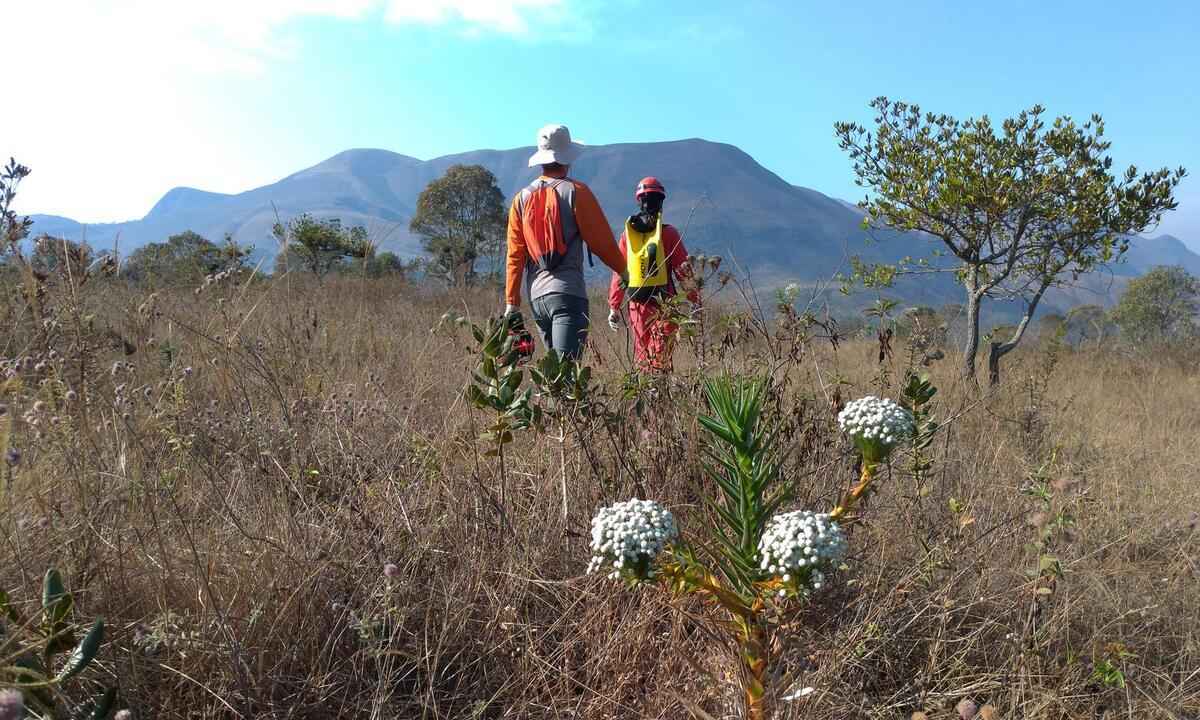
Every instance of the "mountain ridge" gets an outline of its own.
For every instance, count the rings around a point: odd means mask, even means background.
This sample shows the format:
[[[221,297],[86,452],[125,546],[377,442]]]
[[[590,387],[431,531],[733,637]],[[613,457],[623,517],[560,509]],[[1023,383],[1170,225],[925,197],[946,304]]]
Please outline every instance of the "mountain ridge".
[[[637,142],[587,146],[571,173],[592,188],[616,231],[634,208],[633,187],[642,176],[655,175],[668,187],[667,218],[685,231],[688,250],[727,256],[752,273],[757,284],[769,287],[792,281],[816,282],[846,269],[851,254],[871,262],[893,262],[905,256],[928,257],[933,247],[924,235],[883,230],[867,233],[861,229],[861,211],[851,203],[786,181],[735,145],[693,138],[657,142]],[[238,193],[216,193],[182,185],[166,192],[140,220],[86,225],[62,216],[34,215],[34,232],[87,240],[95,247],[118,247],[123,254],[149,242],[160,242],[175,233],[190,229],[215,241],[228,234],[241,243],[254,246],[257,258],[271,258],[277,249],[270,230],[276,220],[308,212],[319,217],[339,217],[347,224],[363,224],[382,246],[408,258],[420,254],[420,242],[407,229],[419,192],[454,163],[480,164],[492,171],[507,199],[537,175],[526,163],[533,146],[507,149],[479,149],[423,160],[381,148],[350,148],[268,184]],[[1200,257],[1174,236],[1164,235],[1158,239],[1136,238],[1125,265],[1114,266],[1112,274],[1122,279],[1163,261],[1177,262],[1200,275]],[[950,278],[935,277],[905,284],[896,292],[912,303],[954,302],[959,290]]]

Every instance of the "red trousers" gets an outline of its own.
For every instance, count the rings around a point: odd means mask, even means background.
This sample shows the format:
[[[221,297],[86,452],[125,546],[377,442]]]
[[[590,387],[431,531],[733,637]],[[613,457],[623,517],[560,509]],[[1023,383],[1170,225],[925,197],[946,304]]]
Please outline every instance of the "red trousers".
[[[640,369],[645,372],[670,372],[672,368],[672,358],[678,325],[669,320],[655,301],[646,303],[631,301],[628,304],[631,330],[633,336],[635,360]]]

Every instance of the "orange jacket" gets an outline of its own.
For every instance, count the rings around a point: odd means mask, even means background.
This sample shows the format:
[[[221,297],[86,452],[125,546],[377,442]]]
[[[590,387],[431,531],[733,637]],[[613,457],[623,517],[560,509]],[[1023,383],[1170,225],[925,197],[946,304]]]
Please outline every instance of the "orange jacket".
[[[624,259],[616,243],[610,226],[594,194],[585,184],[575,179],[566,178],[575,188],[574,219],[581,238],[591,252],[602,260],[613,271],[619,273],[624,271]],[[521,303],[521,287],[523,275],[530,260],[526,248],[519,208],[521,194],[517,193],[510,207],[507,231],[506,303],[518,307]],[[543,175],[547,178],[565,178],[565,174]]]

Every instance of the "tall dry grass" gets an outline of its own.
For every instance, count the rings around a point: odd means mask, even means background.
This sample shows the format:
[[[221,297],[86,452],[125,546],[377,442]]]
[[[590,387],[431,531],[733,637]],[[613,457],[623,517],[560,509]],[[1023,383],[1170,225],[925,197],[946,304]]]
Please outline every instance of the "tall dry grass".
[[[480,320],[496,307],[492,292],[448,293],[395,282],[344,278],[317,284],[294,277],[147,293],[115,281],[82,287],[52,278],[36,319],[15,285],[5,287],[1,355],[8,359],[3,398],[20,462],[3,466],[0,585],[16,599],[34,602],[46,566],[62,568],[84,618],[104,615],[112,632],[89,682],[120,682],[123,703],[143,718],[685,718],[685,698],[716,718],[731,712],[727,652],[693,616],[704,608],[651,592],[634,593],[585,575],[589,520],[597,506],[638,494],[666,502],[687,530],[703,522],[702,499],[713,490],[700,469],[699,375],[723,370],[773,373],[777,388],[771,412],[787,451],[784,472],[804,508],[827,509],[856,476],[851,450],[835,431],[837,402],[868,393],[896,394],[908,357],[899,341],[894,358],[879,364],[873,342],[795,342],[777,356],[735,307],[709,309],[705,337],[678,349],[679,373],[653,397],[625,382],[630,350],[620,336],[597,327],[589,361],[601,383],[597,414],[574,418],[564,434],[523,432],[506,451],[507,491],[500,493],[497,462],[476,439],[487,420],[461,399],[472,359],[470,335],[438,320],[449,309]],[[1185,364],[1030,346],[1006,367],[1004,384],[988,397],[956,381],[953,356],[928,370],[940,389],[933,469],[918,482],[897,459],[851,535],[851,567],[809,606],[775,619],[786,630],[774,649],[777,689],[814,691],[780,706],[780,718],[951,717],[959,699],[991,702],[1007,718],[1193,717],[1200,712],[1200,536],[1197,532],[1200,380]],[[1030,545],[1060,511],[1074,518],[1041,552]],[[1037,580],[1038,554],[1057,557],[1063,577]],[[1049,490],[1049,509],[1023,491],[1041,483]],[[1097,667],[1118,669],[1125,683],[1099,681]],[[563,476],[569,513],[561,515]]]

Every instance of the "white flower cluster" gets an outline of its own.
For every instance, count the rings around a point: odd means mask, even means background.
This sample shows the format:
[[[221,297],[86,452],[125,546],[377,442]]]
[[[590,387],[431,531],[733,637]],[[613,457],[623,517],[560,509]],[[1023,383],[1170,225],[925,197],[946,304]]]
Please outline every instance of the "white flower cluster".
[[[845,538],[838,524],[830,519],[828,514],[800,510],[776,516],[771,520],[760,539],[759,548],[762,569],[783,582],[792,591],[820,590],[826,580],[823,570],[840,561],[846,554]],[[786,595],[788,591],[780,591],[780,595]]]
[[[633,499],[600,509],[592,521],[592,558],[589,564],[588,574],[610,568],[609,577],[616,578],[624,571],[644,580],[648,576],[650,563],[670,542],[679,536],[673,514],[656,501]]]
[[[894,445],[913,433],[913,418],[910,412],[889,399],[867,396],[848,403],[838,416],[839,427],[861,446],[868,445],[886,455]],[[871,457],[873,461],[883,457]]]

